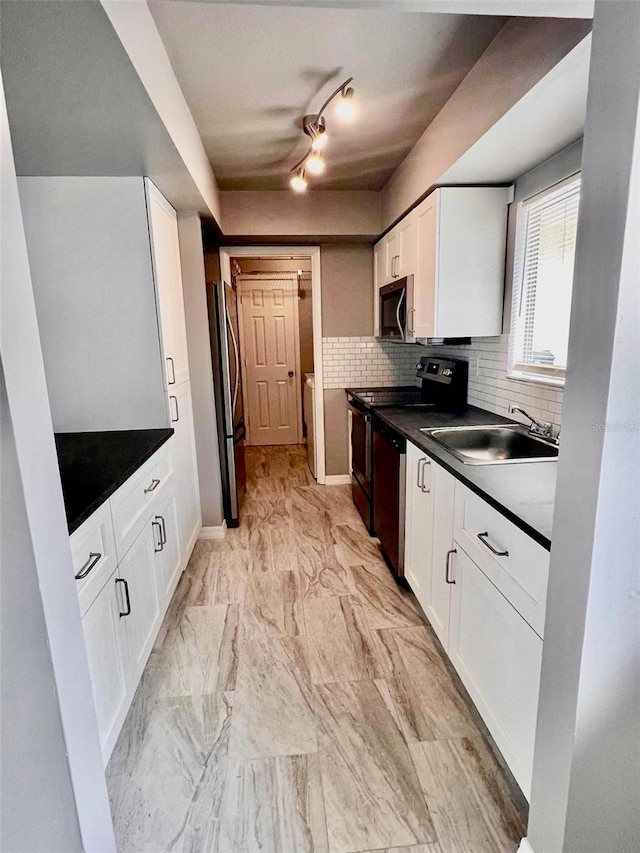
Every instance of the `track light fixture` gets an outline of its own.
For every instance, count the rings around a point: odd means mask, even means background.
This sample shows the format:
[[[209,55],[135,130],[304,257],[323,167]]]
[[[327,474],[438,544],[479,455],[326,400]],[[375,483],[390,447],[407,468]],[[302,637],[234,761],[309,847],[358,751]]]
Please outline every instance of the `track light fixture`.
[[[321,154],[327,145],[328,139],[326,123],[324,112],[332,101],[339,96],[336,106],[336,112],[341,119],[351,119],[357,114],[354,102],[354,89],[349,85],[354,78],[348,78],[326,100],[317,114],[309,114],[304,116],[302,120],[302,127],[304,132],[310,139],[310,146],[306,153],[291,170],[290,186],[297,192],[303,192],[307,187],[305,171],[313,175],[318,175],[323,173],[325,169],[325,162]]]

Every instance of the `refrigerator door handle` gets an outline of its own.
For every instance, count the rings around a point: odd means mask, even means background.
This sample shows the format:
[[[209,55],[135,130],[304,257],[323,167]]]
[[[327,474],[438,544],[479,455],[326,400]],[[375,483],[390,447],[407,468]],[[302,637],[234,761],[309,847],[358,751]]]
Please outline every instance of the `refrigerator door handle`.
[[[232,398],[232,419],[233,419],[236,407],[238,395],[240,374],[239,353],[238,344],[228,308],[228,305],[225,305],[226,319],[231,337],[233,346],[235,363],[235,381]]]

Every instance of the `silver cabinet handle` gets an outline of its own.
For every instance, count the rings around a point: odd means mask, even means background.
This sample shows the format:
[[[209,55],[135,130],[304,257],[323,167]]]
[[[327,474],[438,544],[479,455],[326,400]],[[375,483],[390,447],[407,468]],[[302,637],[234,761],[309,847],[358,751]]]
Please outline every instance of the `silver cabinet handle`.
[[[115,581],[116,584],[120,583],[124,585],[125,596],[126,612],[119,612],[119,616],[122,617],[129,616],[131,613],[131,602],[130,600],[128,583],[126,579],[116,578]]]
[[[169,379],[167,385],[173,385],[176,383],[175,370],[174,361],[172,357],[166,357],[166,362],[170,362],[171,368],[171,375],[172,377],[170,381]]]
[[[510,552],[507,550],[500,551],[493,547],[487,538],[488,536],[488,531],[477,534],[477,538],[494,554],[497,556],[501,556],[508,557]]]
[[[417,476],[417,486],[422,490],[423,487],[422,476],[421,477],[423,471],[425,459],[421,457],[418,461]]]
[[[149,493],[155,491],[155,490],[160,483],[160,480],[154,478],[149,486],[144,489],[144,493]]]
[[[457,553],[457,549],[452,549],[447,552],[446,556],[445,577],[446,583],[455,585],[456,581],[450,577],[450,560],[451,556]]]
[[[161,526],[161,531],[160,535],[161,541],[162,546],[166,545],[167,541],[166,528],[165,519],[160,515],[156,515],[155,518],[156,522],[159,522]]]
[[[85,578],[96,565],[101,558],[103,554],[95,552],[90,552],[87,562],[83,566],[80,570],[75,576],[75,579],[78,580]]]
[[[423,493],[430,493],[430,489],[425,488],[425,481],[424,483],[425,476],[425,472],[426,466],[430,466],[431,462],[427,459],[425,457],[422,472],[422,489]]]
[[[154,552],[157,553],[163,551],[164,547],[163,535],[162,531],[162,527],[159,521],[155,520],[152,523],[152,528],[158,527],[159,537],[159,542],[156,542],[154,537]]]
[[[175,417],[171,416],[171,423],[179,422],[179,410],[177,397],[173,395],[170,395],[169,400],[173,400],[175,408]]]

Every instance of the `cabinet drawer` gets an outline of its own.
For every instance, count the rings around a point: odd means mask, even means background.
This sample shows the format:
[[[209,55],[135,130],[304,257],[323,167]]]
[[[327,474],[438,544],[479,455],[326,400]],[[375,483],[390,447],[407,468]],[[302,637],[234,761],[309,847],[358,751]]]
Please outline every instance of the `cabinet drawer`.
[[[487,503],[457,481],[456,487],[454,522],[454,538],[457,542],[539,636],[543,637],[549,564],[549,553]]]
[[[543,641],[462,549],[458,549],[453,568],[455,582],[452,586],[451,621],[448,655],[526,797],[530,796]]]
[[[165,492],[171,478],[173,465],[169,441],[129,479],[119,488],[110,501],[118,560],[121,561],[147,521],[155,503]]]
[[[109,501],[106,502],[70,536],[73,568],[76,580],[82,616],[83,616],[117,566],[117,556]]]

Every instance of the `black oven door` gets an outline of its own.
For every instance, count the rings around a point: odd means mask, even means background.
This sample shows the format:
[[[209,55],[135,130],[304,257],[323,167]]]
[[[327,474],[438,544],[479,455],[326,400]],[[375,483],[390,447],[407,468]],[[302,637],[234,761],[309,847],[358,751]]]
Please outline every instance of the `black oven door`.
[[[380,288],[379,296],[380,338],[388,340],[405,341],[407,306],[407,279],[405,278]]]
[[[352,420],[351,433],[352,455],[352,470],[365,491],[370,497],[371,489],[372,429],[371,414],[363,411],[354,405],[350,405]]]

